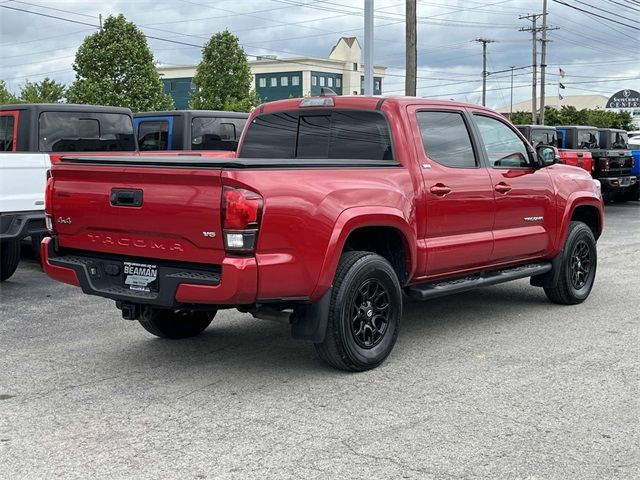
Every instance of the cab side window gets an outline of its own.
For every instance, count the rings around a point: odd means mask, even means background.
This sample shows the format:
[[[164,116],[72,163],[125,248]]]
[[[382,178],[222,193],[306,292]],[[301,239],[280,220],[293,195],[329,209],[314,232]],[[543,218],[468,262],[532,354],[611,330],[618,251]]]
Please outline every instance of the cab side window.
[[[485,147],[490,166],[494,168],[530,168],[531,164],[528,150],[525,144],[512,129],[505,124],[498,120],[484,115],[474,114],[474,119]]]
[[[2,115],[0,118],[0,151],[14,151],[14,133],[15,117],[12,115]]]
[[[416,115],[426,155],[432,160],[443,166],[461,168],[476,168],[478,164],[472,145],[470,136],[461,112],[427,111],[418,111]]]

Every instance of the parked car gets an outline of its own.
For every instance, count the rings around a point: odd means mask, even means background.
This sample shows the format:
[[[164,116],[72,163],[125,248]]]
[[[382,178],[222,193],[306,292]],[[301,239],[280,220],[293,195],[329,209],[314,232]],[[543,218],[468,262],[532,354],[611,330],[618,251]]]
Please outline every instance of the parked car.
[[[184,338],[202,333],[220,309],[235,308],[261,318],[290,322],[293,337],[313,342],[320,357],[335,368],[359,372],[379,365],[390,354],[398,334],[402,312],[402,292],[421,300],[528,277],[556,304],[578,304],[587,298],[594,284],[597,260],[596,242],[603,230],[603,203],[597,183],[583,170],[555,163],[556,147],[540,146],[536,152],[519,132],[499,114],[480,106],[410,97],[327,96],[269,102],[253,111],[241,138],[237,158],[170,157],[67,156],[53,166],[46,188],[46,210],[53,235],[41,243],[46,272],[54,279],[81,287],[85,293],[112,299],[125,319],[136,320],[151,334],[166,338]]]
[[[248,113],[198,110],[179,110],[175,111],[135,113],[134,118],[134,125],[139,145],[141,151],[191,151],[212,150],[235,151],[242,131],[248,117]]]
[[[0,106],[0,281],[4,281],[14,273],[19,263],[22,240],[30,239],[38,253],[40,241],[46,233],[44,209],[44,194],[46,173],[50,165],[50,152],[93,152],[98,151],[121,152],[134,152],[136,148],[131,110],[122,108],[80,105],[43,104],[21,104]]]
[[[598,129],[599,137],[599,147],[606,151],[615,150],[620,156],[631,159],[631,167],[630,174],[632,178],[628,187],[618,193],[616,199],[621,200],[633,200],[638,198],[638,174],[636,170],[634,156],[629,144],[629,140],[627,132],[621,129],[605,128]]]
[[[593,159],[593,177],[601,182],[605,202],[610,202],[617,198],[623,198],[629,188],[635,186],[637,179],[632,174],[633,159],[629,150],[616,150],[612,146],[605,148],[600,144],[598,128],[590,126],[557,126],[559,147],[562,148],[583,149],[591,151]]]
[[[516,127],[534,147],[541,145],[548,145],[558,147],[558,142],[556,129],[552,126],[536,125],[516,125]],[[567,149],[559,148],[559,163],[578,167],[583,169],[590,173],[592,172],[593,165],[591,152],[584,150]]]
[[[640,200],[640,132],[629,132],[630,137],[628,142],[628,146],[631,150],[633,158],[633,164],[632,175],[636,177],[636,184],[635,189],[630,189],[630,191],[627,198],[630,200]]]

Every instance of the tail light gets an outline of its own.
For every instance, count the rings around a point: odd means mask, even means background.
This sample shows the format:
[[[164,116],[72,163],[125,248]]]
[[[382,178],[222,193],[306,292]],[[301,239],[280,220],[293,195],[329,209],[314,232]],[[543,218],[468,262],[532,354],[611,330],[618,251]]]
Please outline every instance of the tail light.
[[[260,220],[262,216],[263,204],[263,199],[261,195],[252,191],[240,188],[227,186],[223,187],[222,204],[223,233],[225,249],[230,252],[251,253],[255,251]]]
[[[47,170],[46,176],[45,203],[45,222],[47,230],[51,233],[55,233],[55,225],[53,221],[53,210],[52,206],[53,194],[53,179],[50,170]]]

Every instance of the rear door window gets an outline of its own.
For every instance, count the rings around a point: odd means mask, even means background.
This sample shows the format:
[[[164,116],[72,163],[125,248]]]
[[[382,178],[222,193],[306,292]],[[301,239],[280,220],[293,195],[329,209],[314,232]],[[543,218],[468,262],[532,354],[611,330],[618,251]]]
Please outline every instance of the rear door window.
[[[192,150],[220,150],[233,151],[237,149],[238,141],[242,129],[238,128],[238,123],[236,119],[215,117],[197,117],[192,120],[191,132],[191,146]]]
[[[479,131],[486,151],[490,166],[494,168],[530,168],[529,152],[525,144],[515,132],[508,126],[504,123],[494,118],[478,114],[474,114],[474,119]]]
[[[444,166],[463,168],[474,168],[478,165],[472,145],[470,135],[461,112],[425,111],[417,111],[416,115],[426,155],[432,160]]]
[[[44,112],[39,115],[39,150],[43,152],[64,152],[113,151],[135,151],[136,146],[131,117],[125,114],[74,112]]]
[[[138,128],[138,139],[139,149],[142,151],[161,151],[168,150],[169,126],[169,122],[164,120],[149,120],[147,121],[140,121]]]
[[[372,111],[331,110],[315,109],[307,111],[281,112],[257,116],[248,127],[242,150],[239,156],[245,158],[294,158],[392,160],[393,156],[390,132],[386,119],[381,113]]]
[[[0,151],[14,151],[14,139],[15,115],[2,115],[0,118]]]

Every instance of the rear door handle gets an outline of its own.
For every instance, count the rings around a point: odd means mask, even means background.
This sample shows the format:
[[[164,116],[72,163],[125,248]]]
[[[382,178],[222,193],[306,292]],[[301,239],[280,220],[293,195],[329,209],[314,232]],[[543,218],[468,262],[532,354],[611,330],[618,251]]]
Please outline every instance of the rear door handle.
[[[497,184],[494,189],[498,192],[504,194],[510,191],[512,188],[511,186],[503,182],[501,182]]]
[[[451,188],[441,183],[438,183],[430,188],[431,193],[439,196],[443,196],[451,192]]]

